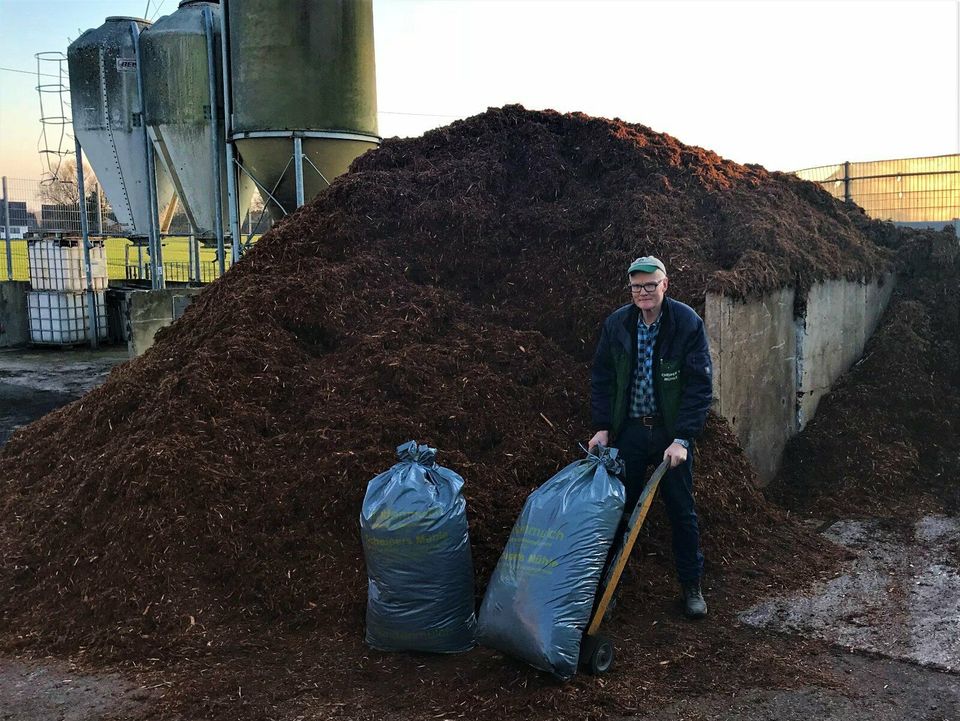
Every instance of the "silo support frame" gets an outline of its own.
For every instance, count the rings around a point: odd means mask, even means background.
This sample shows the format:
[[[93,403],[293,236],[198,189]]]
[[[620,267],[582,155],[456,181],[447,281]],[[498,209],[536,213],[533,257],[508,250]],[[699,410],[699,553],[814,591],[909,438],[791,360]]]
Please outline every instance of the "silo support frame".
[[[101,185],[100,185],[99,180],[96,185],[97,211],[97,235],[101,237],[103,236],[103,201]]]
[[[195,234],[190,234],[187,239],[188,271],[188,282],[192,285],[200,285],[201,281],[201,270],[199,260],[199,246]]]
[[[236,160],[232,142],[228,141],[225,144],[226,148],[227,186],[227,196],[229,220],[231,232],[231,266],[240,260],[240,232],[238,206],[239,202],[237,190],[237,173],[239,165]]]
[[[247,139],[260,138],[309,138],[358,141],[379,143],[382,138],[378,136],[340,131],[247,131],[233,134],[232,141]]]
[[[198,286],[202,286],[203,282],[204,282],[203,277],[201,259],[199,243],[194,239],[192,252],[193,254],[192,258],[196,273],[196,281]]]
[[[211,155],[213,183],[214,227],[217,243],[217,253],[220,276],[225,274],[225,258],[224,235],[222,212],[222,194],[220,167],[220,159],[218,138],[219,132],[217,114],[216,70],[214,53],[215,47],[212,14],[209,6],[205,6],[202,11],[207,51],[209,101],[210,105]]]
[[[179,204],[179,198],[176,194],[165,208],[162,216],[159,221],[159,233],[161,236],[168,235]]]
[[[149,236],[152,246],[148,251],[151,264],[151,288],[156,289],[162,289],[166,288],[162,252],[162,240],[160,234],[160,220],[158,216],[156,183],[155,178],[155,159],[152,146],[148,145],[146,149],[148,178],[147,183],[149,188],[150,202],[150,223]],[[172,213],[170,219],[172,223]]]
[[[269,199],[277,205],[285,215],[289,215],[288,211],[286,210],[274,194],[280,183],[286,175],[286,172],[294,158],[291,157],[287,163],[277,182],[271,190],[267,190],[265,186],[247,169],[239,161],[235,161],[237,166],[243,173],[249,177],[256,186],[258,190],[267,195]]]
[[[274,193],[284,179],[292,162],[294,166],[295,180],[295,202],[299,208],[305,203],[303,169],[306,162],[329,187],[330,181],[303,150],[302,139],[342,140],[379,143],[380,137],[356,133],[333,131],[249,131],[235,134],[228,143],[228,149],[232,150],[234,141],[259,138],[291,139],[292,143],[292,152],[282,172],[278,175],[278,179],[271,190],[267,190],[265,185],[240,161],[235,161],[239,169],[249,177],[270,202],[274,203],[285,216],[291,213],[279,200]]]
[[[162,244],[159,231],[158,200],[155,163],[153,145],[150,139],[146,122],[141,122],[145,149],[149,203],[149,229],[151,272],[151,289],[165,289],[164,270],[162,256]],[[137,65],[136,72],[141,117],[143,117],[144,96],[143,87],[142,62],[139,39],[140,28],[133,21],[130,26],[133,43],[133,47]]]
[[[302,138],[298,136],[294,136],[293,141],[293,158],[295,177],[295,200],[297,208],[304,206],[304,193],[303,162],[304,158],[302,146]]]
[[[239,170],[252,180],[259,191],[263,194],[280,209],[285,217],[292,212],[287,210],[275,194],[276,190],[287,176],[286,174],[292,163],[294,167],[296,191],[296,207],[300,207],[305,204],[303,169],[304,161],[310,165],[329,187],[330,182],[309,158],[302,151],[302,139],[298,137],[293,137],[293,152],[272,188],[268,190],[264,184],[249,170],[239,161],[234,161]],[[276,135],[263,136],[266,137],[285,137]]]
[[[331,183],[330,181],[322,172],[312,161],[308,156],[304,156],[304,160],[310,165],[324,182],[329,186]]]
[[[231,265],[239,262],[241,253],[240,242],[239,196],[237,191],[238,181],[234,146],[231,140],[233,111],[232,104],[231,77],[229,43],[227,0],[221,0],[220,22],[221,26],[221,62],[224,116],[224,128],[228,211],[231,236]]]
[[[98,349],[99,320],[97,316],[97,307],[93,283],[90,251],[91,247],[85,190],[82,149],[79,139],[75,139],[75,152],[78,194],[86,285],[87,317],[87,329],[91,349]]]

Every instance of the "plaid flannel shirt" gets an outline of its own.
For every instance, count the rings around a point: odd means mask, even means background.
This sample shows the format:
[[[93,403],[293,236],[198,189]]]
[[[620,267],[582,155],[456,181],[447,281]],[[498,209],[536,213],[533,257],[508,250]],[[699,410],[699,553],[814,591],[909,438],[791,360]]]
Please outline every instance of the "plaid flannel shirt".
[[[633,418],[657,415],[657,406],[653,382],[653,372],[654,348],[659,330],[662,313],[651,326],[644,325],[642,312],[638,320],[637,339],[637,364],[634,372],[633,387],[628,415]]]

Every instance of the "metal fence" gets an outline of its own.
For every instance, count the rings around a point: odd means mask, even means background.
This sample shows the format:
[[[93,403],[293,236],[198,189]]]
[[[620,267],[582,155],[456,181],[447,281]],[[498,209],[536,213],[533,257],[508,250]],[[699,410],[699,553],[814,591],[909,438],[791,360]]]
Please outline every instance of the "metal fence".
[[[75,182],[70,180],[44,181],[4,177],[0,208],[0,280],[29,280],[28,244],[30,239],[45,237],[75,237],[81,235],[80,204]],[[104,238],[109,279],[119,281],[150,281],[150,264],[147,246],[135,244],[122,235],[122,230],[98,184],[87,182],[87,210],[90,236]],[[192,238],[187,217],[181,212],[173,217],[169,234],[162,237],[164,275],[167,282],[202,284],[214,281],[220,276],[220,265],[216,247],[206,245]],[[253,244],[270,224],[262,213],[248,213],[243,225],[243,247]],[[228,245],[224,265],[229,270],[231,261]]]
[[[850,162],[795,171],[798,177],[817,183],[835,197],[858,204],[871,217],[907,225],[941,227],[960,218],[960,155],[938,156],[864,162]]]

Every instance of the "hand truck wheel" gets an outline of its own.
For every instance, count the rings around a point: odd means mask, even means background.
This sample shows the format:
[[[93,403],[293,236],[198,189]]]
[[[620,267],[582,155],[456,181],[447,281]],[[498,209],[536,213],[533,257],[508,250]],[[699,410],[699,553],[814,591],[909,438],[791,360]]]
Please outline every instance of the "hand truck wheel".
[[[605,673],[612,667],[615,655],[612,641],[602,636],[586,636],[583,640],[583,647],[581,651],[582,664],[587,672],[593,675],[601,675]]]

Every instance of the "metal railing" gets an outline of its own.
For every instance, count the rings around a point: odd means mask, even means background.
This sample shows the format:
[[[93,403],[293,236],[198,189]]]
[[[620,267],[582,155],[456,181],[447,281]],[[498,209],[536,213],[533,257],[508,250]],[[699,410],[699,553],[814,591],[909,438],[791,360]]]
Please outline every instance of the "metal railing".
[[[75,182],[69,179],[75,171],[63,173],[68,179],[45,181],[3,177],[3,186],[0,198],[0,280],[30,280],[28,244],[31,238],[54,237],[78,237],[81,233],[80,202]],[[150,281],[149,254],[146,246],[133,243],[122,235],[122,230],[98,184],[87,175],[87,213],[90,236],[104,239],[109,279],[117,281]],[[164,274],[166,281],[199,284],[214,282],[220,275],[216,248],[205,245],[191,238],[187,217],[181,212],[172,219],[169,235],[162,236]],[[241,245],[245,247],[253,243],[270,224],[260,213],[248,213],[242,228],[243,236]],[[231,266],[230,252],[225,257],[225,269]]]
[[[866,162],[850,162],[804,169],[794,172],[798,177],[817,183],[836,198],[858,204],[870,217],[903,224],[941,226],[960,218],[960,155],[935,156]]]

